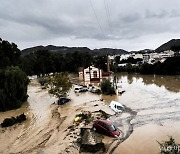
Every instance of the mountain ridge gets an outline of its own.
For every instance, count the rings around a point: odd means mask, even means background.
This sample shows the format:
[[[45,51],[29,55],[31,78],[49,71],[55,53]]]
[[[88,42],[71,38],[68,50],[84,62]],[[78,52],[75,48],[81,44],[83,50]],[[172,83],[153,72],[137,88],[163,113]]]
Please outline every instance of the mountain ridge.
[[[168,50],[175,50],[179,51],[180,49],[180,39],[171,39],[171,40],[163,44],[154,50],[150,49],[145,49],[137,51],[130,51],[130,52],[123,49],[105,48],[96,49],[92,49],[92,50],[87,47],[73,47],[61,46],[49,45],[45,46],[41,45],[28,48],[21,50],[22,55],[24,56],[30,53],[37,52],[35,51],[42,50],[48,50],[50,52],[55,53],[59,53],[63,54],[75,52],[88,52],[94,55],[119,55],[131,53],[150,53],[155,51],[156,52],[160,52]]]
[[[68,53],[77,52],[75,51],[80,52],[88,52],[94,55],[105,55],[109,54],[107,55],[123,54],[127,54],[128,52],[128,51],[121,49],[106,48],[94,49],[92,50],[87,47],[75,47],[59,46],[49,45],[45,46],[39,45],[41,46],[36,46],[24,49],[21,51],[23,56],[27,55],[27,54],[35,52],[39,50],[47,50],[51,52],[64,54]]]
[[[156,49],[154,50],[157,52],[162,52],[163,51],[175,49],[175,48],[180,49],[180,39],[171,39],[171,40],[163,44]]]

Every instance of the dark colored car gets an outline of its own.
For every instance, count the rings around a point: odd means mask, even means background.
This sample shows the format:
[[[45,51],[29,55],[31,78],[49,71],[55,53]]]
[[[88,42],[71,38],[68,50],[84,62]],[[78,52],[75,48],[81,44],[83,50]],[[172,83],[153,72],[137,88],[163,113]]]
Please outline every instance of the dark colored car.
[[[120,131],[118,131],[118,130],[110,121],[104,120],[96,120],[93,125],[93,130],[106,135],[116,137],[120,135]]]
[[[85,85],[83,86],[82,87],[83,91],[86,91],[84,92],[88,91],[88,87]]]
[[[60,98],[58,101],[58,105],[62,105],[70,101],[70,99],[66,98],[62,97],[64,98]]]
[[[82,87],[82,89],[81,87],[79,92],[86,92],[87,90]]]

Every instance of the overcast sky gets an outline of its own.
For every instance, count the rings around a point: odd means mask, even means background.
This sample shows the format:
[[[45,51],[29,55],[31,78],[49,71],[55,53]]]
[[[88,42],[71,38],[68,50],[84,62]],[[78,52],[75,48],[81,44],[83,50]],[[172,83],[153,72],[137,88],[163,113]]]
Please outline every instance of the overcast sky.
[[[133,50],[146,49],[144,48],[154,49],[173,38],[179,38],[180,34],[180,0],[0,0],[0,36],[1,38],[17,44],[20,49],[22,49],[38,45],[47,45],[49,44],[62,46],[86,46],[92,49],[105,47],[120,48],[130,51]]]

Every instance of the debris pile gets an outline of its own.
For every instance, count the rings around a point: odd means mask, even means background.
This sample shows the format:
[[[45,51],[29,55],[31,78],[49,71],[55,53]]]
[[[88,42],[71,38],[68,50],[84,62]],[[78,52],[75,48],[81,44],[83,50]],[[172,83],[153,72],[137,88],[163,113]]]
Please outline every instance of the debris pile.
[[[13,125],[17,123],[21,123],[21,122],[26,120],[26,116],[24,113],[16,117],[6,118],[4,120],[1,124],[1,127],[8,127]]]
[[[103,137],[93,131],[92,130],[92,129],[85,128],[81,128],[81,137],[80,146],[81,144],[80,148],[80,152],[90,152],[94,153],[96,152],[100,153],[103,152],[101,153],[105,152],[106,148],[105,150],[105,146],[103,142],[102,141]]]

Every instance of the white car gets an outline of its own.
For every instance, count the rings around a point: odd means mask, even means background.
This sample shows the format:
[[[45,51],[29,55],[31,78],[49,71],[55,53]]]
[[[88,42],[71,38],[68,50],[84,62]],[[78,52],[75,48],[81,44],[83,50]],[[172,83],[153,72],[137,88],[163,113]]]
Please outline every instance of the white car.
[[[77,93],[81,92],[81,89],[83,89],[79,87],[75,87],[74,92]]]
[[[88,89],[88,91],[92,92],[91,91],[93,87],[94,86],[89,86]]]
[[[118,102],[114,101],[111,101],[110,105],[109,106],[110,108],[116,112],[123,112],[125,109],[123,105]]]
[[[91,91],[92,93],[96,93],[97,89],[94,87],[92,87]]]

